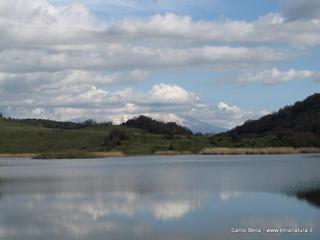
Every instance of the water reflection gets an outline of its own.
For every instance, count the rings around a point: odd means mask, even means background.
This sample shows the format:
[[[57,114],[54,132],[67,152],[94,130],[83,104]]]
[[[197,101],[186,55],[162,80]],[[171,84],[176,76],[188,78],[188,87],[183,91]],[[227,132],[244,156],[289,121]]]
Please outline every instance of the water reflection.
[[[0,171],[0,239],[211,239],[320,239],[319,193],[320,179],[318,172],[320,162],[314,158],[306,158],[295,156],[227,157],[202,157],[198,156],[165,158],[142,158],[80,161],[38,161],[24,160],[2,161]],[[303,227],[314,228],[314,233],[307,235],[271,235],[265,234],[237,235],[230,233],[230,228],[243,226],[262,227]]]
[[[127,232],[128,236],[132,230],[139,235],[153,227],[146,223],[150,220],[161,222],[172,222],[177,221],[196,209],[201,206],[202,196],[197,194],[191,196],[190,193],[162,195],[157,194],[147,195],[140,195],[134,192],[112,192],[114,193],[98,194],[94,196],[86,194],[64,193],[48,195],[44,194],[18,195],[20,194],[10,195],[1,200],[0,210],[1,214],[0,221],[0,237],[4,238],[21,239],[25,236],[40,237],[51,235],[57,237],[76,239],[80,237],[85,239],[91,235],[95,240],[97,235],[102,235],[109,234],[115,236]]]

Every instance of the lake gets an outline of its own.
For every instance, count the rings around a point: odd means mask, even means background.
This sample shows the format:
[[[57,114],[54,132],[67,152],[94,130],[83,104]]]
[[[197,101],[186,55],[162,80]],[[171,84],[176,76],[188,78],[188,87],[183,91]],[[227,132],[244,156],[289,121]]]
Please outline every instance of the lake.
[[[152,240],[163,239],[177,240],[206,239],[320,239],[320,155],[265,155],[263,156],[185,156],[163,157],[155,156],[84,160],[42,160],[20,159],[0,159],[0,239],[21,239],[26,240],[47,239],[109,239],[113,240],[124,239],[133,240],[148,239]]]

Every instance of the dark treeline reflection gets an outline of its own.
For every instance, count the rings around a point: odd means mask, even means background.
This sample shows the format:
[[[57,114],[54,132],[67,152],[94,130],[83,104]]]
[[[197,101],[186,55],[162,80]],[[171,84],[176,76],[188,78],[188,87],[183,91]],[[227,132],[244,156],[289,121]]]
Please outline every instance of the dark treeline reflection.
[[[297,192],[296,195],[298,199],[304,200],[316,207],[320,208],[320,190],[318,189],[314,190],[312,190],[300,192]]]

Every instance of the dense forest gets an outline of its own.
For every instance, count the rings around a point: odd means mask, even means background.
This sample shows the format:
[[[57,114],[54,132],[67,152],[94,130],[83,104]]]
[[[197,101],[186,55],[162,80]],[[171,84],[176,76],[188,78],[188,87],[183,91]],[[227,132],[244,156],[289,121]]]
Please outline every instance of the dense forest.
[[[213,138],[217,141],[222,138],[228,138],[233,145],[238,146],[255,146],[257,145],[274,146],[311,147],[309,146],[320,147],[320,94],[315,94],[310,96],[303,101],[300,101],[291,106],[287,106],[272,114],[267,115],[257,120],[252,121],[248,121],[241,126],[235,128],[228,132],[216,136]]]
[[[125,126],[138,128],[142,130],[146,131],[150,133],[159,134],[180,135],[193,135],[192,131],[185,127],[181,126],[174,122],[169,122],[167,123],[155,120],[145,116],[139,116],[139,117],[131,119],[121,125]]]
[[[92,126],[93,126],[113,125],[112,124],[111,122],[104,122],[98,123],[95,121],[91,119],[86,120],[82,122],[61,121],[57,121],[44,119],[25,119],[5,118],[0,112],[0,119],[7,122],[24,124],[36,127],[41,127],[54,129],[58,129],[73,130],[80,129]]]

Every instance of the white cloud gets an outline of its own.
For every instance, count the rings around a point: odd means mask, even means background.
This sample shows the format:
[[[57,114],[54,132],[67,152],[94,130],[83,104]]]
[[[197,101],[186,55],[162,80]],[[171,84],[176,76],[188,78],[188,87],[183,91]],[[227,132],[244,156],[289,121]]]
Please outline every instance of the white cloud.
[[[105,74],[93,71],[73,70],[67,70],[69,71],[49,72],[16,73],[0,72],[0,90],[5,94],[18,94],[37,93],[39,94],[53,91],[62,92],[68,88],[70,91],[76,88],[80,89],[87,86],[102,86],[106,87],[112,84],[118,83],[133,84],[145,80],[150,76],[149,72],[140,70],[135,70],[128,72],[116,72],[108,74]]]
[[[42,239],[49,234],[58,238],[64,238],[62,236],[67,236],[72,239],[78,239],[83,237],[92,239],[98,236],[123,236],[124,229],[130,233],[136,233],[133,239],[137,239],[141,238],[140,231],[145,232],[144,229],[148,229],[148,223],[141,220],[141,213],[151,218],[155,221],[172,221],[181,219],[187,214],[196,209],[201,207],[202,203],[208,201],[206,194],[192,193],[183,193],[179,192],[178,194],[163,192],[160,197],[155,193],[143,194],[133,191],[122,191],[91,194],[71,193],[62,193],[54,194],[51,201],[43,201],[46,195],[42,194],[32,194],[26,197],[16,196],[12,196],[15,207],[21,216],[28,216],[29,222],[25,223],[20,222],[12,224],[10,221],[3,221],[12,215],[12,201],[3,201],[0,207],[1,213],[0,220],[5,223],[0,226],[0,237],[21,239],[27,236],[37,236]],[[41,228],[38,224],[35,231],[33,223],[41,223]]]
[[[214,119],[214,124],[216,125],[225,127],[230,129],[234,127],[242,124],[246,121],[250,119],[256,119],[263,116],[268,111],[264,110],[258,112],[254,111],[241,109],[239,106],[225,103],[226,102],[219,102],[213,109],[213,115],[212,119]]]
[[[269,114],[270,112],[265,110],[257,111],[244,110],[239,107],[235,105],[230,105],[224,102],[220,102],[217,104],[208,105],[204,104],[190,104],[185,108],[181,108],[181,107],[170,109],[173,112],[168,112],[165,107],[164,110],[158,109],[159,111],[155,113],[154,108],[144,108],[137,112],[133,112],[128,114],[113,115],[111,119],[114,122],[118,124],[124,122],[137,116],[142,115],[148,116],[154,119],[160,120],[166,122],[176,122],[180,125],[190,127],[188,124],[193,124],[189,122],[190,117],[215,126],[220,126],[225,128],[230,129],[236,126],[240,125],[249,119],[256,119],[265,115]]]
[[[72,4],[57,6],[51,4],[45,0],[35,0],[31,1],[21,0],[13,0],[11,1],[1,1],[0,6],[0,28],[2,35],[0,42],[0,49],[4,49],[10,47],[14,48],[18,47],[25,48],[36,48],[48,46],[55,44],[71,43],[76,44],[80,42],[84,42],[91,38],[91,33],[100,29],[101,29],[94,16],[84,5],[78,4]]]
[[[278,50],[261,47],[254,48],[240,47],[220,47],[210,46],[182,49],[141,47],[135,46],[127,46],[120,44],[115,44],[109,45],[107,44],[94,50],[63,51],[35,50],[7,50],[0,52],[0,57],[3,61],[0,62],[0,71],[5,72],[17,72],[62,71],[79,69],[87,71],[102,71],[106,70],[125,71],[139,69],[144,71],[151,70],[186,69],[186,67],[193,68],[205,67],[218,70],[229,69],[234,69],[283,60],[290,58],[292,54]]]
[[[47,113],[46,112],[45,108],[35,108],[31,110],[32,115],[36,115],[34,116],[38,115],[42,116]]]
[[[224,202],[238,198],[242,195],[241,194],[240,192],[220,192],[219,195],[219,199],[223,202]]]
[[[3,12],[0,16],[0,28],[2,35],[0,42],[0,57],[1,61],[0,70],[4,72],[57,71],[72,70],[76,69],[101,71],[112,68],[117,68],[123,71],[127,69],[146,68],[158,69],[184,67],[192,67],[207,66],[217,68],[248,65],[286,59],[288,55],[279,50],[275,50],[261,47],[255,48],[216,46],[211,45],[217,41],[224,42],[249,41],[262,37],[267,38],[267,34],[262,34],[265,30],[263,26],[271,24],[253,23],[227,20],[223,21],[194,21],[188,16],[179,16],[171,14],[153,16],[148,20],[127,20],[109,25],[98,22],[85,6],[79,4],[57,5],[51,4],[45,0],[38,0],[31,2],[24,0],[3,1],[1,8]],[[256,40],[259,42],[276,39],[277,34],[271,34],[273,38]],[[303,39],[303,31],[298,28],[299,37]],[[317,35],[308,34],[317,40]],[[286,33],[281,27],[278,32]],[[255,31],[262,28],[261,33]],[[175,43],[179,43],[180,47],[176,47]],[[287,39],[292,39],[291,35]]]
[[[0,110],[9,116],[23,118],[47,118],[59,120],[83,120],[89,118],[93,118],[99,121],[112,121],[117,124],[140,115],[145,115],[163,121],[173,121],[183,125],[188,124],[188,116],[210,124],[230,128],[240,124],[247,120],[261,116],[261,114],[255,112],[242,110],[237,106],[233,105],[229,105],[223,102],[209,106],[200,98],[195,94],[177,85],[160,83],[153,86],[150,90],[143,92],[139,92],[129,88],[112,92],[89,85],[75,86],[70,86],[62,89],[60,88],[40,88],[43,90],[35,92],[5,95],[0,95]]]
[[[184,16],[168,13],[169,14],[155,15],[147,19],[126,19],[119,23],[107,27],[104,31],[105,36],[111,37],[112,34],[113,39],[135,40],[136,43],[143,39],[148,39],[149,43],[160,45],[178,46],[199,45],[214,43],[231,43],[235,42],[246,43],[253,43],[268,44],[283,43],[307,45],[319,44],[319,25],[315,23],[314,19],[297,21],[293,22],[288,20],[282,15],[278,13],[270,13],[255,20],[250,22],[246,21],[226,19],[206,21],[196,21],[187,15]]]
[[[311,46],[320,44],[320,25],[318,20],[310,19],[287,21],[285,16],[275,13],[269,14],[251,22],[226,19],[201,21],[195,20],[188,16],[180,16],[176,14],[155,15],[145,19],[123,19],[122,21],[105,23],[98,20],[90,10],[82,4],[69,4],[70,1],[58,0],[60,4],[53,4],[46,0],[14,0],[0,2],[0,110],[14,117],[45,117],[63,120],[78,118],[94,117],[99,120],[118,119],[139,114],[160,115],[183,121],[182,114],[187,114],[198,119],[226,127],[231,127],[260,114],[244,110],[239,107],[226,104],[222,102],[215,106],[206,103],[195,94],[176,84],[155,83],[151,89],[141,92],[134,90],[130,84],[143,81],[160,71],[187,71],[195,69],[205,69],[209,71],[222,71],[231,70],[235,71],[262,68],[279,61],[284,61],[296,56],[296,52],[292,53],[291,48],[307,45]],[[270,83],[291,80],[300,77],[307,77],[308,71],[282,72],[276,69],[278,73],[269,72],[248,74],[244,80],[259,81]],[[116,84],[127,85],[122,90],[114,91],[110,85]],[[279,49],[278,44],[291,45]],[[124,4],[130,7],[126,2],[119,1],[118,5]],[[311,76],[317,74],[310,71]]]
[[[192,210],[193,210],[194,206],[188,201],[171,202],[169,201],[167,202],[163,202],[153,206],[154,207],[150,210],[154,213],[153,214],[156,219],[166,221],[170,220],[179,219],[181,218]]]
[[[219,110],[231,113],[235,113],[236,114],[241,112],[241,110],[238,106],[232,105],[234,106],[229,106],[229,105],[223,102],[219,102],[217,106]]]
[[[154,85],[148,94],[148,99],[153,102],[155,103],[159,103],[170,104],[168,103],[177,104],[187,104],[195,100],[195,96],[191,93],[188,92],[182,88],[176,85],[171,84],[167,84],[159,83],[161,84]]]
[[[45,0],[28,1],[24,0],[1,1],[0,28],[2,35],[0,42],[1,56],[0,72],[60,71],[80,69],[85,70],[102,71],[116,68],[122,71],[130,69],[165,69],[206,66],[215,69],[234,68],[286,59],[291,56],[279,50],[260,47],[251,48],[245,47],[233,47],[221,46],[221,43],[261,43],[265,44],[274,43],[319,44],[319,24],[313,21],[286,22],[284,18],[278,14],[271,14],[252,22],[227,20],[211,21],[194,21],[190,16],[179,16],[174,14],[156,15],[147,20],[131,19],[118,23],[107,24],[99,22],[95,17],[84,5],[76,4],[54,5]],[[214,46],[217,42],[220,46]]]
[[[258,82],[259,82],[270,85],[275,84],[277,84],[294,80],[302,80],[309,79],[320,80],[320,73],[307,70],[302,70],[290,69],[286,71],[282,71],[276,68],[259,72],[250,72],[246,73],[239,77],[239,81],[243,83]]]
[[[105,120],[100,118],[110,115],[129,114],[152,111],[156,107],[158,112],[169,110],[173,111],[178,110],[180,111],[188,106],[195,105],[199,100],[194,93],[189,92],[177,85],[160,83],[155,85],[148,91],[144,93],[135,91],[129,87],[122,90],[111,92],[86,82],[76,85],[71,84],[67,81],[55,82],[56,78],[53,78],[51,84],[45,85],[49,81],[44,81],[44,84],[37,84],[42,79],[41,74],[36,83],[37,88],[33,88],[27,89],[23,87],[19,90],[15,88],[10,89],[10,83],[12,79],[5,81],[0,77],[0,82],[7,90],[5,94],[1,94],[0,99],[1,100],[0,107],[5,108],[9,105],[10,109],[8,113],[15,117],[20,110],[23,117],[31,117],[25,115],[31,108],[31,114],[40,115],[39,109],[46,108],[46,117],[50,111],[53,118],[61,117],[64,120],[73,115],[84,115],[97,117],[98,119]],[[14,80],[19,84],[20,78]],[[30,86],[34,83],[31,81]],[[57,112],[58,116],[54,116]]]
[[[252,22],[235,20],[203,21],[195,21],[189,16],[181,16],[173,14],[160,15],[156,15],[147,20],[125,20],[122,24],[113,27],[113,31],[131,38],[137,37],[138,38],[145,37],[155,41],[160,39],[163,42],[168,41],[172,46],[178,38],[180,44],[196,44],[218,42],[260,43],[267,44],[283,43],[307,45],[319,44],[319,25],[311,20],[304,20],[292,22],[287,21],[285,17],[277,13],[271,13],[256,19],[258,20]]]

